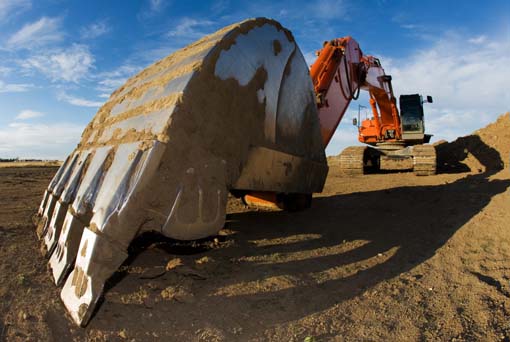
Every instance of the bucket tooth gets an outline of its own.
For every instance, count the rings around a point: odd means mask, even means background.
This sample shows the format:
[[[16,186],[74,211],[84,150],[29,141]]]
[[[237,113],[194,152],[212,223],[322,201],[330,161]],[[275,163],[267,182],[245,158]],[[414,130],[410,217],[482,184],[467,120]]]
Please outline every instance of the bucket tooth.
[[[63,203],[62,201],[58,201],[55,206],[51,220],[47,228],[46,234],[44,236],[44,240],[46,247],[47,255],[51,255],[59,237],[61,228],[68,209],[68,204]]]
[[[45,211],[48,204],[49,197],[50,195],[53,191],[58,182],[61,178],[62,174],[68,166],[69,163],[72,155],[68,156],[64,162],[59,168],[54,176],[50,182],[50,183],[44,194],[43,199],[41,203],[38,211],[38,215],[39,217],[43,217],[44,211]]]
[[[49,191],[47,200],[43,212],[42,217],[38,224],[36,232],[39,239],[43,238],[46,232],[49,223],[49,219],[48,219],[52,214],[55,206],[58,199],[50,192]]]
[[[45,190],[43,197],[43,200],[42,200],[38,210],[37,216],[40,218],[43,214],[49,197],[49,190]]]
[[[87,162],[90,156],[90,151],[83,151],[77,158],[77,164],[72,171],[69,181],[61,192],[61,195],[54,208],[51,220],[44,236],[44,240],[47,250],[48,255],[51,255],[58,241],[65,217],[68,210],[69,206],[74,200],[81,181],[83,172],[86,171],[88,164]]]
[[[108,278],[112,275],[127,257],[127,254],[122,247],[112,242],[109,238],[105,237],[86,228],[83,232],[75,266],[73,270],[67,279],[61,293],[61,298],[75,323],[82,326],[87,324],[94,310],[96,304],[103,290],[104,284]]]
[[[55,250],[51,255],[49,263],[54,279],[56,285],[59,286],[63,283],[67,275],[74,264],[78,250],[81,238],[85,225],[70,212],[68,212],[64,221],[63,227]]]
[[[48,189],[50,192],[49,198],[47,202],[44,210],[42,219],[39,225],[37,232],[39,238],[44,238],[52,222],[52,221],[56,223],[57,218],[61,218],[62,214],[58,215],[54,212],[57,205],[63,192],[66,188],[79,158],[79,152],[76,152],[72,159],[68,159],[68,163],[67,163],[60,168],[64,171],[57,174],[60,177],[56,181],[54,186],[50,186]]]

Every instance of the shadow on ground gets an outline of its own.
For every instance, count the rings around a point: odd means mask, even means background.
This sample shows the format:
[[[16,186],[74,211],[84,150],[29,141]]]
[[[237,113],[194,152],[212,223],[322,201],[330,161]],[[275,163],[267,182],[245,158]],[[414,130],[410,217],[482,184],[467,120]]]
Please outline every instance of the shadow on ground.
[[[468,154],[472,154],[485,168],[487,172],[496,172],[503,169],[504,164],[498,151],[484,143],[478,135],[468,135],[470,136],[461,137],[450,143],[446,142],[441,142],[435,146],[437,154],[437,169],[439,173],[460,173],[465,172],[476,171],[478,170],[471,170],[471,167],[465,163]]]
[[[168,259],[177,255],[189,261],[206,256],[219,262],[213,269],[206,269],[207,279],[194,281],[191,287],[195,299],[190,303],[162,302],[149,305],[128,305],[105,301],[88,329],[122,329],[134,323],[154,327],[154,321],[191,332],[199,326],[230,327],[240,326],[248,335],[272,325],[296,320],[327,309],[342,301],[352,298],[381,282],[408,271],[432,257],[450,238],[461,227],[488,204],[493,196],[504,192],[510,185],[510,180],[487,180],[488,173],[468,176],[450,184],[393,188],[385,190],[315,198],[312,208],[302,213],[270,212],[252,212],[232,214],[226,227],[235,232],[222,248],[189,247],[173,246],[175,242],[159,240],[153,237],[138,242],[148,246],[157,241],[156,250],[143,252],[145,247],[138,250],[141,254],[131,259],[132,265],[138,267],[157,266],[164,267]],[[111,284],[111,290],[120,292],[142,286],[148,281],[128,275]],[[173,278],[170,271],[156,281],[156,296],[166,285],[178,285],[184,280]],[[148,310],[152,315],[143,316]]]

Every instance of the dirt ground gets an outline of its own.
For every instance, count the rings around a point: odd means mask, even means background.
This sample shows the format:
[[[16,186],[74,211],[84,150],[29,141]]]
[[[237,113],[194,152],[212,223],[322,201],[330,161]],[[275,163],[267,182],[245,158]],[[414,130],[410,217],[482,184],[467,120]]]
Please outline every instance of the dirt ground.
[[[501,122],[451,143],[438,143],[440,174],[426,178],[404,173],[350,177],[340,174],[333,157],[325,191],[315,197],[311,209],[298,213],[258,211],[246,208],[237,201],[230,201],[226,226],[217,237],[202,241],[181,243],[153,235],[142,236],[132,244],[129,259],[108,283],[104,298],[90,324],[85,328],[74,327],[59,298],[60,290],[53,285],[31,219],[56,168],[1,168],[0,176],[0,340],[23,341],[331,341],[510,341],[510,205],[508,155],[510,144],[510,118],[506,115]]]
[[[24,162],[26,161],[6,162],[0,161],[0,168],[13,167],[57,167],[61,165],[63,163],[60,161],[55,161],[57,160],[53,161],[32,161]]]

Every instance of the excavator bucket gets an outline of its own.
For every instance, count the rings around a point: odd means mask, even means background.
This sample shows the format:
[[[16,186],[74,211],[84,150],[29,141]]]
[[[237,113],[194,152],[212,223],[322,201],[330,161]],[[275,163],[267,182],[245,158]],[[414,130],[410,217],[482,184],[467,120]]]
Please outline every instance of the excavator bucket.
[[[112,94],[85,129],[80,142],[55,175],[44,195],[39,211],[38,234],[46,246],[50,267],[57,285],[63,285],[61,297],[73,320],[82,327],[87,324],[102,293],[105,282],[127,258],[127,248],[135,237],[145,231],[156,231],[168,237],[181,240],[191,240],[215,235],[224,225],[228,193],[272,192],[278,194],[310,194],[322,190],[328,170],[319,125],[313,88],[308,69],[302,54],[289,31],[273,20],[259,18],[244,21],[219,30],[153,64],[129,80]]]

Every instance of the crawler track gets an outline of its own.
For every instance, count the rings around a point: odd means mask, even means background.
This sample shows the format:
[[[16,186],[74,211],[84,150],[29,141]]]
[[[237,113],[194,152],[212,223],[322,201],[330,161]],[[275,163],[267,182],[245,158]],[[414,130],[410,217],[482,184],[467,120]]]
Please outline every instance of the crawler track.
[[[367,147],[363,146],[352,146],[348,147],[342,151],[339,157],[339,162],[340,168],[344,173],[352,175],[360,175],[364,173],[364,160],[365,154]]]
[[[421,145],[413,147],[413,160],[414,164],[413,171],[415,175],[421,176],[425,176],[432,175],[436,174],[436,152],[434,146],[430,145]]]

